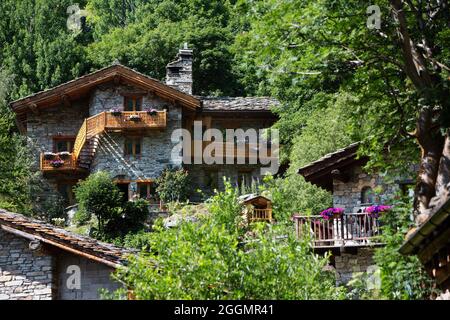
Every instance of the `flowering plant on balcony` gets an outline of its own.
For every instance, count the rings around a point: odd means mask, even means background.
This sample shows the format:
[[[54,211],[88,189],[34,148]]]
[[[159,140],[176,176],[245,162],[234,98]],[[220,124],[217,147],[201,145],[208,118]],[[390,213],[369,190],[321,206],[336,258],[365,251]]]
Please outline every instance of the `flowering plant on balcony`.
[[[328,220],[334,217],[337,217],[343,214],[344,210],[343,208],[329,208],[325,210],[323,210],[320,214],[320,215],[323,219]]]
[[[157,114],[157,110],[152,108],[153,109],[148,109],[147,111],[147,115],[148,114],[152,116],[158,115]]]
[[[392,207],[391,206],[381,205],[372,205],[374,206],[370,206],[365,209],[366,215],[367,213],[370,217],[377,218],[378,218],[381,213],[385,212],[390,211]]]
[[[113,109],[112,109],[109,111],[113,114],[111,115],[118,116],[122,114],[122,110],[121,110],[117,108]]]
[[[69,158],[71,154],[69,152],[65,151],[61,152],[59,152],[58,155],[61,159],[65,159]]]
[[[64,161],[60,159],[54,159],[56,160],[52,160],[50,163],[53,167],[58,168],[64,165]]]
[[[50,160],[54,158],[56,155],[55,153],[51,152],[44,152],[44,157],[46,160]]]
[[[136,122],[141,120],[141,119],[140,115],[136,114],[131,115],[129,116],[129,120]]]

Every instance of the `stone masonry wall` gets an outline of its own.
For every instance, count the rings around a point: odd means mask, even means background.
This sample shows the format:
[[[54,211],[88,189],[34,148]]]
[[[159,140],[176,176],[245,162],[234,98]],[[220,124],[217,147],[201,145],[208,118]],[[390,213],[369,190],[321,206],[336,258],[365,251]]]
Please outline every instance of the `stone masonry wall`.
[[[352,171],[348,173],[350,176],[350,182],[344,182],[334,179],[333,184],[333,205],[336,207],[343,207],[347,213],[354,212],[355,208],[361,205],[361,200],[362,192],[365,187],[369,187],[373,190],[379,187],[381,192],[377,199],[376,204],[387,204],[389,197],[393,196],[400,187],[394,183],[387,183],[384,179],[384,177],[379,174],[368,174],[363,171],[362,167],[359,166],[352,168]]]
[[[100,293],[100,289],[106,289],[109,291],[113,291],[119,288],[120,284],[111,280],[111,273],[115,270],[102,264],[77,256],[64,252],[58,255],[57,260],[58,287],[57,294],[57,298],[61,300],[97,300],[101,298]],[[80,289],[69,289],[67,285],[68,278],[72,273],[67,272],[69,266],[73,266],[74,265],[80,267]]]
[[[358,272],[367,272],[369,267],[373,266],[373,268],[376,268],[375,263],[373,259],[374,249],[372,248],[358,248],[357,254],[347,253],[342,253],[339,255],[335,256],[335,262],[336,276],[337,284],[345,284],[352,279],[353,275]]]
[[[39,252],[29,250],[29,240],[11,234],[0,229],[0,300],[52,300],[52,283],[53,279],[52,272],[53,260],[52,256]]]
[[[181,154],[172,155],[172,150],[175,144],[171,142],[171,136],[174,130],[181,128],[182,124],[182,112],[181,107],[172,105],[156,96],[148,95],[143,97],[143,110],[150,109],[162,110],[167,107],[167,125],[165,129],[159,130],[148,131],[142,136],[141,145],[141,156],[136,158],[130,156],[124,157],[124,147],[126,135],[122,133],[102,133],[94,160],[91,166],[91,172],[104,171],[108,171],[112,177],[120,176],[132,181],[139,180],[154,179],[160,176],[163,170],[170,165],[176,167],[181,165]],[[90,113],[94,114],[115,108],[123,110],[123,96],[120,95],[121,90],[132,90],[132,88],[123,86],[106,86],[96,90],[91,101],[90,109]],[[132,191],[137,191],[136,182],[131,184]]]

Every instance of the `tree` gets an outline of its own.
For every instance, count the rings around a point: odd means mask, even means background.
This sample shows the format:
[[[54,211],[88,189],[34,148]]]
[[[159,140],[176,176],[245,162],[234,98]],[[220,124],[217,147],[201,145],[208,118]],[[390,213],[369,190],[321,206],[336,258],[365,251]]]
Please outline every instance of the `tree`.
[[[188,199],[189,193],[189,176],[187,171],[183,169],[171,170],[173,169],[166,169],[157,180],[157,192],[162,201],[167,202],[165,203],[176,201],[184,201]]]
[[[82,47],[85,40],[83,33],[79,34],[72,33],[67,27],[67,20],[69,16],[67,12],[68,7],[73,4],[70,0],[29,0],[19,1],[6,0],[0,2],[0,41],[2,45],[0,49],[0,56],[1,66],[10,73],[15,75],[14,79],[15,85],[10,98],[15,99],[62,83],[82,74],[86,69],[84,51]],[[84,1],[79,1],[82,6]]]
[[[367,21],[371,18],[366,12],[368,4],[364,1],[297,1],[281,2],[273,0],[266,0],[258,4],[253,12],[251,31],[242,36],[253,56],[248,63],[259,67],[269,90],[284,102],[284,107],[279,110],[281,117],[279,125],[289,129],[282,136],[289,147],[293,133],[300,134],[309,115],[318,95],[325,93],[341,94],[342,90],[352,93],[358,100],[352,117],[359,122],[363,121],[364,143],[360,153],[370,155],[372,165],[387,168],[394,166],[403,167],[420,157],[415,210],[423,214],[419,221],[429,214],[431,198],[444,192],[444,188],[449,182],[449,145],[448,138],[449,116],[449,68],[446,64],[449,59],[449,8],[445,2],[423,1],[382,0],[374,2],[381,8],[381,29],[367,28]]]
[[[31,213],[30,190],[30,160],[26,147],[26,143],[25,139],[17,134],[14,129],[14,116],[8,107],[6,102],[13,83],[13,77],[9,75],[6,71],[0,68],[0,208],[27,213]]]

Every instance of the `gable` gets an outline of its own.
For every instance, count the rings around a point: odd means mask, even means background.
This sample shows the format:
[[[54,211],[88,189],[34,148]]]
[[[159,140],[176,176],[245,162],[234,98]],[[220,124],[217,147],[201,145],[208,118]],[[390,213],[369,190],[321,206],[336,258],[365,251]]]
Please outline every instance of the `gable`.
[[[110,82],[117,84],[129,84],[144,91],[161,97],[161,98],[178,104],[189,109],[195,110],[201,106],[201,101],[193,96],[180,91],[169,86],[157,80],[122,65],[116,64],[99,70],[60,85],[53,88],[36,93],[24,98],[11,102],[10,107],[17,115],[17,119],[19,123],[26,120],[26,114],[30,112],[37,112],[39,109],[51,107],[62,104],[70,104],[70,102],[81,98],[88,95],[96,86]]]

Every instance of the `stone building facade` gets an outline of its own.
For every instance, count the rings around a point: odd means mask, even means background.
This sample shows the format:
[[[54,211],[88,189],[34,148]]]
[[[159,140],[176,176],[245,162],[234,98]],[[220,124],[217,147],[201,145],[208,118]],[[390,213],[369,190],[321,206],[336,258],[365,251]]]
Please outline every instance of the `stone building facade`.
[[[93,239],[77,235],[33,219],[28,218],[21,215],[0,210],[0,300],[96,300],[101,298],[100,289],[114,291],[122,286],[110,277],[114,270],[124,263],[125,256],[129,251],[99,242]]]
[[[73,204],[73,187],[78,181],[97,171],[107,171],[120,185],[129,198],[144,194],[139,190],[146,189],[154,196],[154,182],[166,168],[176,168],[185,167],[192,174],[192,196],[198,200],[196,189],[204,190],[206,194],[211,192],[211,186],[224,187],[222,182],[224,175],[235,182],[261,179],[260,163],[255,164],[211,165],[203,163],[190,164],[183,161],[183,153],[175,148],[180,141],[174,138],[174,133],[183,128],[192,134],[194,121],[201,121],[203,135],[208,128],[223,131],[227,129],[259,130],[270,127],[277,119],[270,109],[279,102],[267,97],[199,97],[192,94],[193,81],[192,74],[193,52],[185,47],[180,50],[176,60],[168,64],[166,78],[164,83],[119,64],[110,66],[53,88],[13,102],[10,106],[17,116],[17,122],[22,133],[27,137],[34,155],[35,167],[42,171],[44,180],[47,184],[43,198],[50,198],[57,192],[65,197],[69,206]],[[154,128],[142,126],[139,130],[129,124],[133,115],[139,118],[150,112],[157,112],[159,118],[164,112],[165,122]],[[102,120],[97,116],[105,114],[105,119],[114,113],[122,114],[127,117],[120,127],[110,128],[106,126],[102,129]],[[70,153],[69,160],[60,159],[61,150]],[[96,127],[102,130],[90,135]]]
[[[330,239],[330,241],[316,242],[314,246],[316,251],[322,253],[331,251],[332,255],[331,263],[336,273],[336,280],[338,284],[347,284],[356,273],[363,272],[372,273],[378,269],[373,258],[376,248],[383,245],[378,236],[381,231],[380,224],[377,218],[370,217],[364,212],[365,208],[371,205],[391,205],[393,198],[402,193],[408,194],[415,182],[408,177],[392,174],[386,175],[376,172],[369,173],[363,169],[369,158],[357,157],[357,151],[360,143],[355,143],[324,156],[318,160],[306,166],[299,169],[298,173],[305,177],[306,181],[329,191],[332,195],[334,208],[344,208],[343,217],[331,220],[332,230],[323,228],[327,225],[320,216],[313,221],[300,217],[296,217],[295,221],[305,221],[323,226],[321,231],[325,231],[321,236],[320,240]],[[318,213],[314,213],[317,218]]]

